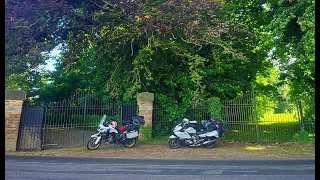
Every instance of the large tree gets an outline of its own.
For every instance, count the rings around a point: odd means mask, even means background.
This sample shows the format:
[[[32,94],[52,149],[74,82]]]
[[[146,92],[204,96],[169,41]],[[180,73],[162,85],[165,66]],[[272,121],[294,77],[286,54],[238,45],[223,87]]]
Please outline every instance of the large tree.
[[[278,1],[252,0],[239,0],[235,1],[224,1],[225,6],[229,14],[230,21],[237,23],[242,23],[261,40],[257,47],[257,48],[265,50],[269,52],[269,56],[268,61],[273,62],[280,71],[282,82],[290,84],[290,93],[291,97],[301,97],[314,98],[315,83],[314,75],[315,59],[315,38],[314,40],[315,26],[314,15],[315,1],[311,0],[282,0]]]
[[[53,75],[53,83],[45,86],[41,91],[49,97],[50,93],[58,92],[62,96],[81,90],[99,90],[104,87],[110,97],[126,100],[134,98],[137,92],[146,91],[156,92],[157,101],[164,103],[168,102],[189,104],[213,96],[229,99],[234,97],[257,86],[253,84],[258,74],[262,75],[273,65],[266,59],[269,48],[261,44],[263,35],[266,30],[261,31],[270,18],[267,11],[260,5],[256,8],[230,14],[234,9],[225,9],[224,6],[231,8],[230,3],[208,0],[187,0],[125,1],[121,0],[57,1],[8,1],[6,3],[6,53],[6,74],[29,72],[28,67],[32,68],[44,62],[40,52],[47,51],[59,43],[65,43],[65,47],[56,71]],[[26,8],[28,3],[32,4],[27,12],[28,19],[17,15],[20,9]],[[35,6],[35,4],[51,4],[54,8],[49,8],[45,5]],[[23,41],[28,43],[24,49]],[[16,21],[9,21],[13,16]],[[246,9],[238,5],[238,9]],[[20,48],[25,51],[16,51]]]
[[[80,61],[82,50],[90,49],[95,52],[95,56],[92,60],[109,67],[110,77],[107,82],[107,91],[112,97],[129,99],[134,97],[137,92],[144,91],[153,91],[161,97],[166,97],[175,101],[190,103],[206,97],[217,96],[224,98],[232,98],[238,94],[251,89],[250,82],[254,80],[258,69],[264,65],[260,58],[256,58],[255,53],[251,51],[256,42],[256,38],[241,26],[228,22],[221,11],[222,5],[218,2],[208,0],[153,1],[138,1],[134,2],[120,1],[105,1],[93,0],[83,5],[77,11],[78,15],[69,22],[70,29],[67,42],[68,46],[63,65],[72,69],[75,62]]]
[[[64,1],[24,0],[7,0],[5,3],[5,67],[6,89],[19,89],[26,90],[28,94],[32,91],[32,88],[39,87],[41,80],[41,74],[39,70],[39,65],[44,64],[47,57],[45,53],[50,51],[53,47],[65,39],[64,25],[63,21],[68,14],[72,12],[70,6]]]

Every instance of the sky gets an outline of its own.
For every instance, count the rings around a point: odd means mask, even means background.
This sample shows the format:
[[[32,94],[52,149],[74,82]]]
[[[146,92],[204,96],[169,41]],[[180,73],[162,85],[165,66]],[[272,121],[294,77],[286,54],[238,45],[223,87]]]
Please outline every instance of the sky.
[[[46,61],[47,64],[45,65],[41,65],[40,68],[46,70],[51,71],[55,71],[55,66],[54,66],[56,62],[56,57],[57,59],[61,51],[62,44],[60,44],[58,45],[50,51],[49,56],[50,58],[47,60]]]

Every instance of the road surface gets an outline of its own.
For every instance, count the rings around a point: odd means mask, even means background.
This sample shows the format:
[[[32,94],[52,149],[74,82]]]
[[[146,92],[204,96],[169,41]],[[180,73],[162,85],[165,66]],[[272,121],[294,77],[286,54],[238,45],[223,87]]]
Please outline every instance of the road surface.
[[[181,179],[186,180],[194,180],[198,179],[203,180],[226,180],[256,180],[310,180],[315,179],[315,160],[189,160],[157,159],[109,158],[85,157],[61,157],[39,156],[19,156],[5,155],[5,180],[38,180],[42,179],[69,180],[104,180],[117,180],[121,179],[130,180],[156,180],[160,179],[173,180]]]

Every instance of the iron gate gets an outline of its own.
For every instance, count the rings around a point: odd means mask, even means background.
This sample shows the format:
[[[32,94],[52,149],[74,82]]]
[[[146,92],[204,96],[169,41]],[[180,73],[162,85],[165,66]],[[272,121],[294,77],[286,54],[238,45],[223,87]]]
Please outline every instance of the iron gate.
[[[40,107],[23,107],[22,110],[20,121],[18,136],[17,143],[17,150],[41,150],[41,143],[42,129],[44,113],[44,108]]]
[[[51,102],[46,105],[46,109],[44,122],[42,132],[42,148],[58,148],[84,146],[92,134],[96,133],[99,122],[104,114],[107,116],[107,120],[113,119],[117,120],[119,125],[121,124],[121,120],[126,120],[136,115],[137,106],[132,104],[123,105],[123,104],[111,99],[105,99],[98,94],[79,93],[70,98],[56,102]]]

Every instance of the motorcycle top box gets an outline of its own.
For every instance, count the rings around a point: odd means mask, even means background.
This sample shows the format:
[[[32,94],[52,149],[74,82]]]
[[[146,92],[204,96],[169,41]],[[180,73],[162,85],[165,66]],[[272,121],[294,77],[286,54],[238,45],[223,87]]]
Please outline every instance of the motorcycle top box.
[[[126,125],[126,129],[127,131],[134,130],[139,130],[139,126],[138,125],[130,124],[128,125]]]
[[[137,125],[141,126],[139,125],[143,125],[145,124],[144,117],[145,116],[133,116],[132,119],[126,120],[122,120],[122,124],[125,125],[133,124]]]

